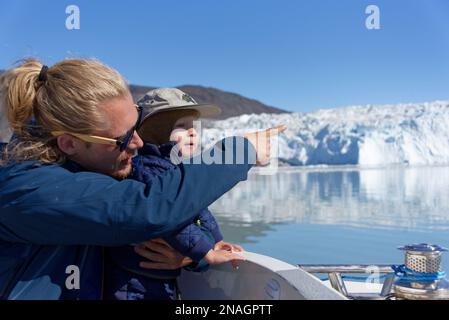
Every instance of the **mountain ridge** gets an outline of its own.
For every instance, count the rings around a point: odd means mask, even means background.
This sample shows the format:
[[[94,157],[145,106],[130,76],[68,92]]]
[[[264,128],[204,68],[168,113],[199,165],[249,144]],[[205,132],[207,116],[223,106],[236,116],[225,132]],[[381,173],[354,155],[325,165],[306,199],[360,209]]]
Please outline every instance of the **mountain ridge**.
[[[239,94],[222,90],[212,87],[208,87],[200,85],[182,85],[175,87],[190,95],[199,103],[208,103],[217,105],[222,109],[222,113],[215,119],[224,119],[245,114],[257,114],[268,113],[273,114],[288,113],[288,111],[267,105],[255,99],[245,97]],[[130,89],[134,99],[136,101],[148,91],[157,88],[139,85],[130,85]]]

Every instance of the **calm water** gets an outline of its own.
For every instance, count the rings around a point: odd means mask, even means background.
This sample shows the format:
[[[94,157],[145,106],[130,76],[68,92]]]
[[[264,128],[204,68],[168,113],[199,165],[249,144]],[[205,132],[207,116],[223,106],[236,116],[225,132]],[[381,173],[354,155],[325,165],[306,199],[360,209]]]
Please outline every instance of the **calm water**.
[[[449,167],[397,167],[373,169],[345,168],[331,169],[284,169],[273,175],[250,174],[248,181],[241,183],[211,206],[212,211],[218,219],[226,240],[240,244],[248,250],[268,255],[292,263],[403,263],[403,253],[395,248],[400,245],[424,242],[437,244],[449,248]],[[449,272],[449,252],[443,256],[443,267]]]

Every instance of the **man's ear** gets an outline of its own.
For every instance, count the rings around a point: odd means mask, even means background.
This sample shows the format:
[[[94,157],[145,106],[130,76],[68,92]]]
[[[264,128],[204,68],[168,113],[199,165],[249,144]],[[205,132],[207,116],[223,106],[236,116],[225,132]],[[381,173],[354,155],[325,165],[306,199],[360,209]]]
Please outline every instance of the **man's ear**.
[[[57,138],[57,143],[60,150],[64,153],[70,156],[76,154],[78,150],[77,146],[78,146],[76,139],[69,135],[65,134],[58,137]]]

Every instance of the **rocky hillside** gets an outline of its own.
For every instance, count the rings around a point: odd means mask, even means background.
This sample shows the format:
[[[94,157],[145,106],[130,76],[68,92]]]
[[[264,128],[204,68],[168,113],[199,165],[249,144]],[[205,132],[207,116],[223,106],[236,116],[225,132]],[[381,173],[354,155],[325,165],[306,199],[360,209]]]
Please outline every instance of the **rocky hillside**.
[[[210,103],[218,105],[222,108],[222,114],[216,119],[223,119],[244,114],[279,113],[285,113],[286,111],[266,105],[256,100],[247,98],[237,94],[213,88],[193,85],[186,85],[184,86],[179,86],[178,88],[192,96],[198,103]],[[137,86],[131,84],[131,91],[136,101],[148,91],[155,88],[153,87]]]

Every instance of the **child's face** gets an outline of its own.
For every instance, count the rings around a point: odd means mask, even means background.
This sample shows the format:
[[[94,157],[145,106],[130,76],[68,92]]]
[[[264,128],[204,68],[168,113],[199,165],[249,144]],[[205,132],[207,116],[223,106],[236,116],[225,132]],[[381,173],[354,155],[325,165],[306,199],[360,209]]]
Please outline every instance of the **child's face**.
[[[193,122],[197,119],[192,116],[187,116],[179,119],[175,122],[174,126],[170,135],[170,141],[178,141],[178,147],[183,157],[188,157],[192,156],[195,151],[198,147],[199,142],[199,138],[196,131],[193,127]]]

